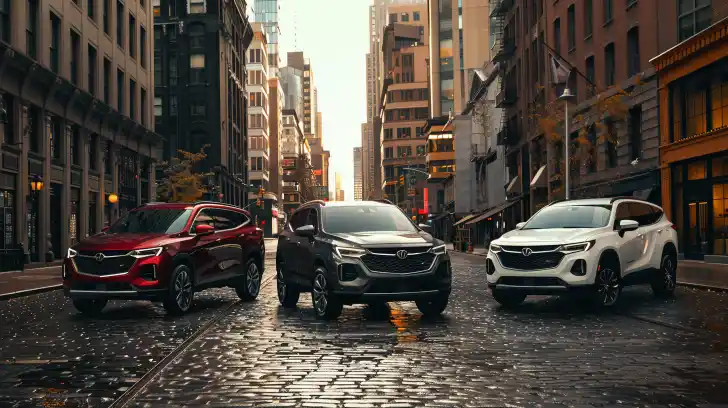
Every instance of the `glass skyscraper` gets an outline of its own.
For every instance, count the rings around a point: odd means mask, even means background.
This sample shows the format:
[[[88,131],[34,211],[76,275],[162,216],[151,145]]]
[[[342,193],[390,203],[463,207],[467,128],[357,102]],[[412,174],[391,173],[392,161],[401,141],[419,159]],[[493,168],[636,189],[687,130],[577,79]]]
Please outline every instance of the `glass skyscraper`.
[[[268,46],[269,68],[271,71],[272,75],[278,76],[278,71],[280,60],[278,46],[280,33],[279,18],[279,0],[255,0],[254,7],[255,21],[263,24],[267,36]]]

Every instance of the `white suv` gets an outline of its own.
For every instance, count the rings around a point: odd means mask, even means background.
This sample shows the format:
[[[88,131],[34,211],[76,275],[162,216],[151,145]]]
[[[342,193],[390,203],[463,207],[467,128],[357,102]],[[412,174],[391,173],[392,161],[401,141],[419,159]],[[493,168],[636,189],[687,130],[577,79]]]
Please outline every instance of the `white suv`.
[[[676,283],[677,259],[677,232],[660,207],[647,202],[630,198],[601,198],[555,202],[541,209],[528,220],[491,243],[486,260],[486,271],[488,284],[496,301],[505,306],[517,306],[529,295],[555,295],[576,292],[586,294],[600,306],[611,307],[617,302],[623,286],[638,284],[651,284],[655,296],[670,296],[674,291]]]

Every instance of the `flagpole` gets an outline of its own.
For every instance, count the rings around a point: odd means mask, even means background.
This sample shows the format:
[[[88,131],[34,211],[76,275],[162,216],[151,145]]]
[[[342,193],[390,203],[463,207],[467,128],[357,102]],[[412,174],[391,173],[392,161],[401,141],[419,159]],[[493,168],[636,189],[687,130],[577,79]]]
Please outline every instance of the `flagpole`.
[[[584,74],[577,68],[570,63],[565,59],[557,52],[542,40],[538,40],[542,45],[547,48],[552,55],[557,57],[557,58],[570,66],[572,70],[576,72],[580,76],[585,79],[586,82],[590,85],[596,90],[598,90],[598,86],[589,78]]]

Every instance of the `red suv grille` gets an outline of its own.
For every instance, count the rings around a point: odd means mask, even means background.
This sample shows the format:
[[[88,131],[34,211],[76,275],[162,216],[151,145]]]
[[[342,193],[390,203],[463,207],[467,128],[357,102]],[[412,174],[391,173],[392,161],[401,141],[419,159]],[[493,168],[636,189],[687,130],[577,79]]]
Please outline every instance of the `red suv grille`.
[[[129,256],[120,256],[106,257],[99,261],[93,257],[79,255],[73,259],[78,272],[83,274],[99,276],[104,276],[120,274],[128,272],[136,261],[136,258]]]

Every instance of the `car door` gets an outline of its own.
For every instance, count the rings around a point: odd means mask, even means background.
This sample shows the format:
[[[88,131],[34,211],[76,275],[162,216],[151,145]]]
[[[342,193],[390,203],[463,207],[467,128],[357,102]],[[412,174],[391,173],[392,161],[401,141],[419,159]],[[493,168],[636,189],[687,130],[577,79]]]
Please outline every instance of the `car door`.
[[[312,237],[299,237],[298,255],[299,263],[299,273],[303,280],[309,282],[313,281],[314,267],[314,255],[316,240]],[[310,225],[314,227],[315,235],[318,234],[319,228],[319,216],[317,208],[311,208],[308,212],[304,225]]]
[[[308,225],[310,209],[306,208],[294,214],[294,222],[292,226],[294,229],[290,239],[291,245],[289,252],[289,261],[290,271],[294,280],[295,280],[301,283],[308,282],[306,273],[304,273],[306,269],[304,257],[304,249],[309,238],[299,236],[295,234],[295,229],[303,226]]]
[[[640,243],[633,268],[636,270],[644,270],[650,268],[652,264],[653,256],[656,252],[656,244],[658,240],[658,236],[662,231],[658,234],[659,227],[656,222],[661,215],[656,214],[656,208],[649,204],[636,202],[629,203],[630,213],[634,220],[638,222],[640,226],[636,232]],[[657,263],[659,268],[659,253]]]
[[[216,230],[214,235],[218,238],[214,242],[213,254],[217,263],[217,275],[211,277],[216,281],[229,279],[238,276],[242,275],[244,266],[243,246],[241,244],[239,235],[241,234],[243,219],[233,210],[221,208],[215,208],[210,210],[210,212],[214,220]]]
[[[238,245],[242,248],[242,261],[244,265],[249,258],[252,252],[260,252],[262,256],[265,256],[263,238],[263,230],[256,227],[252,220],[248,215],[241,211],[234,211],[234,217],[236,217],[236,223],[238,226],[235,231],[235,234]]]
[[[293,213],[290,217],[289,221],[280,237],[277,250],[277,261],[289,276],[297,275],[297,267],[296,263],[298,246],[300,244],[298,238],[295,233],[296,228],[300,227],[305,220],[307,210],[300,210]]]
[[[642,243],[637,230],[633,231],[626,231],[622,237],[617,236],[617,241],[618,251],[621,262],[621,268],[623,277],[634,270],[634,264],[641,249],[640,245]],[[622,202],[618,204],[616,212],[614,228],[617,230],[621,220],[631,220],[638,221],[633,219],[630,210],[629,202]]]
[[[215,256],[215,249],[218,237],[215,233],[199,236],[195,235],[195,228],[199,225],[204,224],[216,227],[210,208],[204,208],[199,210],[192,224],[189,234],[194,236],[194,248],[190,254],[194,269],[196,284],[204,284],[214,280],[215,276],[219,275],[218,262]]]

